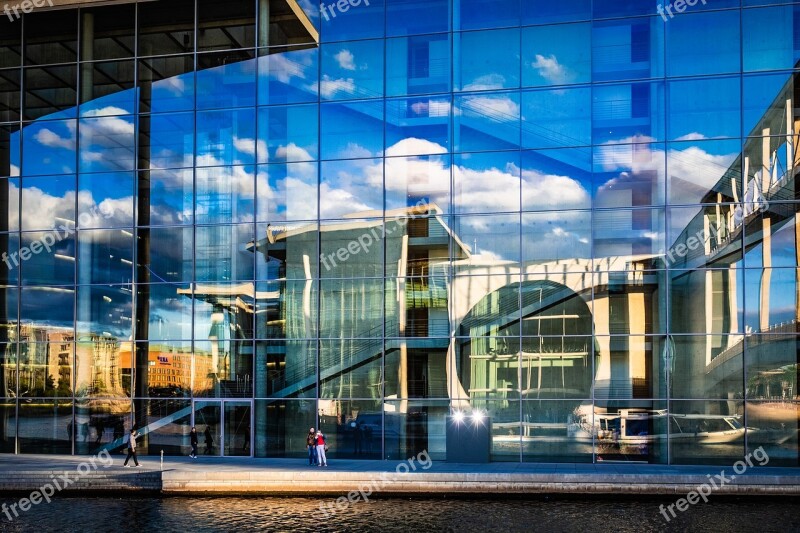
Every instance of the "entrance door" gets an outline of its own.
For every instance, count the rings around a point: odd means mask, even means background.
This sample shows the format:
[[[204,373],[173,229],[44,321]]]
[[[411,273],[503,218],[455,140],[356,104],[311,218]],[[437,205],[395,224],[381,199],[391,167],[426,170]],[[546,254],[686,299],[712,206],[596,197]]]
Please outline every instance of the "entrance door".
[[[199,435],[198,453],[202,455],[223,456],[252,456],[251,440],[252,436],[251,432],[252,400],[194,400],[193,423]]]

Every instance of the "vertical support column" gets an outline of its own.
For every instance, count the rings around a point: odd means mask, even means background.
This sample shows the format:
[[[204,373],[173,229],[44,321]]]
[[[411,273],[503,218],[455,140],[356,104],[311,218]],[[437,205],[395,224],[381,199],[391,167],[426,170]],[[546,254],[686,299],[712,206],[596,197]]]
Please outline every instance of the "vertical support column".
[[[88,63],[94,59],[94,14],[88,10],[81,13],[80,54],[81,67],[80,86],[80,103],[82,104],[91,100],[93,96],[93,63]]]
[[[762,274],[760,288],[759,325],[760,331],[765,331],[769,328],[770,316],[769,308],[770,304],[771,274],[771,262],[772,257],[771,248],[771,221],[767,213],[762,216]],[[770,128],[765,128],[762,132],[762,195],[766,195],[769,189],[770,171],[768,162],[770,157],[769,151],[770,147]]]
[[[397,410],[401,413],[407,413],[408,407],[408,356],[406,334],[406,281],[408,262],[408,246],[409,240],[408,233],[402,236],[401,247],[401,253],[398,272],[398,305],[400,345],[400,359],[398,371],[398,379],[400,404]]]
[[[270,30],[269,26],[270,16],[270,0],[258,0],[258,47],[265,47],[269,46],[269,38]]]

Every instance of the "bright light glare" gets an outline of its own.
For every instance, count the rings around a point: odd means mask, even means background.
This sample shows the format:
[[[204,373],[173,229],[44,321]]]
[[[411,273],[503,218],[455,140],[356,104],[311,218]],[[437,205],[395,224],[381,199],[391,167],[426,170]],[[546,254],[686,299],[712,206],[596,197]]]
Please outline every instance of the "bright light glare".
[[[471,416],[475,424],[478,424],[482,422],[484,418],[484,413],[481,411],[477,410],[473,412]]]
[[[464,420],[465,416],[464,412],[460,411],[457,411],[453,414],[453,418],[455,422],[460,423]]]

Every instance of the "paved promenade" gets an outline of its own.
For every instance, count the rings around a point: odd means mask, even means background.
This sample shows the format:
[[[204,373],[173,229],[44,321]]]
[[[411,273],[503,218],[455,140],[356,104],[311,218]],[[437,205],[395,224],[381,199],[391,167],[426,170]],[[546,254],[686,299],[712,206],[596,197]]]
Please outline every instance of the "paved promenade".
[[[27,494],[64,475],[71,481],[63,488],[63,492],[104,494],[112,490],[116,496],[125,491],[169,495],[345,495],[352,491],[370,491],[371,495],[447,494],[505,496],[533,494],[561,494],[636,495],[686,494],[713,479],[716,486],[712,494],[727,495],[800,495],[800,468],[752,467],[740,475],[735,474],[732,466],[674,466],[620,463],[580,464],[521,464],[517,463],[457,464],[444,462],[331,460],[328,468],[310,467],[304,459],[201,458],[196,459],[167,457],[161,465],[159,458],[149,457],[140,458],[141,468],[122,468],[124,456],[113,455],[113,464],[107,466],[97,459],[95,468],[86,465],[89,457],[41,455],[0,455],[0,493]]]

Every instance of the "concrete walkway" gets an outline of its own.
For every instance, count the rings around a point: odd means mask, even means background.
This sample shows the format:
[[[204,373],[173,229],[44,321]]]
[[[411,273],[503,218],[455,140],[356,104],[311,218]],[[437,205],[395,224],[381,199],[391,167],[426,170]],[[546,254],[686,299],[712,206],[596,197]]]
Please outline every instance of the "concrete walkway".
[[[123,456],[114,454],[110,467],[97,458],[95,469],[88,463],[89,457],[41,455],[0,455],[0,493],[29,493],[64,474],[73,480],[63,491],[104,493],[111,490],[170,495],[345,495],[357,491],[388,495],[433,494],[493,495],[583,493],[603,495],[627,495],[687,494],[703,484],[714,485],[713,494],[736,495],[800,495],[800,468],[749,467],[740,475],[735,474],[732,466],[676,466],[618,463],[582,464],[532,464],[524,463],[456,464],[443,461],[422,462],[418,460],[386,461],[331,460],[328,468],[311,467],[302,459],[198,458],[168,457],[160,464],[159,458],[149,457],[140,458],[141,468],[122,469]]]

